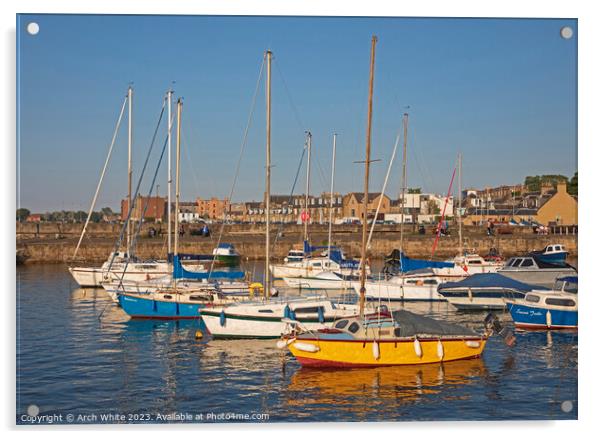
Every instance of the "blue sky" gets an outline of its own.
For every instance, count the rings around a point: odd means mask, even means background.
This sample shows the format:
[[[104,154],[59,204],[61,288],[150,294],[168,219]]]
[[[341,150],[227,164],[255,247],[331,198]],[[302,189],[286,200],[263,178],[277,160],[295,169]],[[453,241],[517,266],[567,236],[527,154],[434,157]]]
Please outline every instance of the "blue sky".
[[[313,132],[312,193],[329,189],[332,133],[338,132],[336,189],[342,192],[362,191],[362,165],[352,163],[364,158],[370,36],[377,35],[372,157],[383,160],[372,167],[371,190],[380,190],[403,111],[409,111],[408,185],[443,193],[447,190],[458,150],[463,154],[463,186],[480,187],[522,182],[526,175],[549,173],[573,174],[577,168],[576,111],[577,20],[366,18],[20,15],[17,20],[20,141],[20,205],[35,211],[88,209],[128,83],[134,82],[134,176],[137,180],[159,113],[164,93],[174,80],[175,96],[183,96],[182,199],[228,195],[264,51],[268,47],[274,52],[272,133],[273,193],[289,193],[303,145],[306,128]],[[264,189],[265,99],[261,88],[233,200],[260,200]],[[98,205],[116,208],[127,190],[127,134],[124,123]],[[391,196],[398,191],[401,163],[397,159],[387,193]],[[560,38],[560,27],[570,24],[576,33],[570,41]],[[41,31],[33,37],[24,30],[30,21],[38,22]],[[159,173],[159,193],[166,193],[165,164]],[[148,193],[151,171],[141,187]],[[159,137],[166,135],[164,123]]]

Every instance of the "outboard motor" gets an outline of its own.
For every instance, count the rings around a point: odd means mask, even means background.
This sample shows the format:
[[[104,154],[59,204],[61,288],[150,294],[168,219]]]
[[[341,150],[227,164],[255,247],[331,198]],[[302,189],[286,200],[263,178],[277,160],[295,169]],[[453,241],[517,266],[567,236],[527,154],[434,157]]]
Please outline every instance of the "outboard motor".
[[[504,341],[507,346],[513,346],[516,340],[512,330],[508,327],[503,326],[496,315],[492,313],[488,313],[484,321],[485,328],[488,333],[495,333],[501,337]]]

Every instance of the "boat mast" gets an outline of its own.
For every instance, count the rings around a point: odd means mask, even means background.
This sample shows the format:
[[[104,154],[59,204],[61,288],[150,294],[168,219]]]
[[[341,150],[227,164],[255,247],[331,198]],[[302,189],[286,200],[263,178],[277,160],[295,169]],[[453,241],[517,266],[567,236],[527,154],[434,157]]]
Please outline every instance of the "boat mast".
[[[170,88],[167,93],[167,97],[168,123],[168,151],[167,158],[168,162],[167,169],[167,209],[168,231],[168,253],[172,251],[172,225],[171,210],[172,178],[172,172],[171,165],[172,167],[171,150],[171,138],[172,124],[171,109],[173,90]]]
[[[266,299],[269,299],[271,287],[269,267],[270,259],[270,199],[271,195],[270,191],[271,167],[271,70],[272,52],[268,50],[266,53],[267,68],[266,69],[266,184],[265,212],[266,230],[265,253],[266,253],[265,270],[265,283],[264,294]]]
[[[372,120],[373,98],[374,67],[375,55],[375,49],[377,40],[377,36],[372,36],[371,49],[370,71],[368,105],[368,117],[366,139],[366,153],[364,187],[363,212],[362,245],[361,254],[360,296],[360,318],[363,318],[364,314],[365,291],[366,271],[366,258],[367,224],[369,185],[369,173],[370,161],[371,139]]]
[[[133,138],[132,127],[132,108],[133,90],[130,84],[128,87],[128,210],[133,211],[132,208],[132,142]],[[129,217],[127,227],[127,241],[126,241],[128,256],[131,256],[131,219]]]
[[[405,198],[407,187],[407,174],[406,170],[407,160],[407,140],[408,118],[408,113],[404,113],[403,117],[404,139],[403,147],[402,164],[402,171],[401,204],[401,211],[400,234],[400,271],[403,272],[403,268],[401,264],[401,256],[403,251],[404,229]]]
[[[175,200],[175,222],[174,233],[175,231],[174,240],[174,258],[178,255],[179,243],[179,209],[180,187],[180,172],[181,128],[181,119],[183,102],[180,97],[177,102],[177,110],[176,155],[176,177]]]
[[[331,246],[332,226],[333,209],[334,185],[335,166],[336,152],[336,143],[337,135],[335,132],[333,135],[333,148],[332,157],[331,174],[330,197],[329,223],[328,236],[328,259],[330,259]]]
[[[310,179],[311,155],[311,147],[312,135],[309,130],[307,133],[307,145],[308,151],[307,160],[306,179],[305,202],[305,209],[304,232],[304,241],[308,241],[308,225],[310,217],[309,216],[309,201]]]
[[[457,209],[458,215],[459,244],[459,250],[461,256],[463,252],[462,220],[462,182],[461,178],[462,174],[462,159],[460,151],[458,154],[458,205]]]

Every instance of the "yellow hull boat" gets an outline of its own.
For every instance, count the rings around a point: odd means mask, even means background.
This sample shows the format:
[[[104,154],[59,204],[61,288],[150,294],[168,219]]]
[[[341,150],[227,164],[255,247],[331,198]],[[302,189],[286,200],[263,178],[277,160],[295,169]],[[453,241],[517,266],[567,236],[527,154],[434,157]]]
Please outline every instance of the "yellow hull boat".
[[[288,346],[289,350],[303,366],[314,367],[365,367],[411,365],[435,363],[480,357],[486,344],[487,337],[478,337],[427,339],[414,338],[408,339],[378,340],[359,339],[349,340],[339,340],[320,338],[311,339],[306,337],[288,340]]]

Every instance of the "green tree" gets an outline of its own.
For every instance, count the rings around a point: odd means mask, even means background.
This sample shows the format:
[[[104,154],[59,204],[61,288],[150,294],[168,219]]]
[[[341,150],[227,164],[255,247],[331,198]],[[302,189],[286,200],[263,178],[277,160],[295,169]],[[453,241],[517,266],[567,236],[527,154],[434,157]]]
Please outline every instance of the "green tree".
[[[16,210],[16,220],[20,222],[21,222],[25,221],[30,214],[31,213],[28,209],[24,208],[20,208]]]
[[[92,222],[97,223],[101,221],[103,216],[100,212],[92,212],[90,219]]]
[[[567,186],[567,192],[571,195],[578,195],[578,174],[579,173],[575,172],[573,177],[570,180]]]
[[[407,191],[408,194],[420,194],[421,192],[421,188],[419,187],[417,188],[408,188]]]
[[[427,214],[433,215],[440,215],[441,211],[441,210],[435,200],[428,200],[427,205]]]

